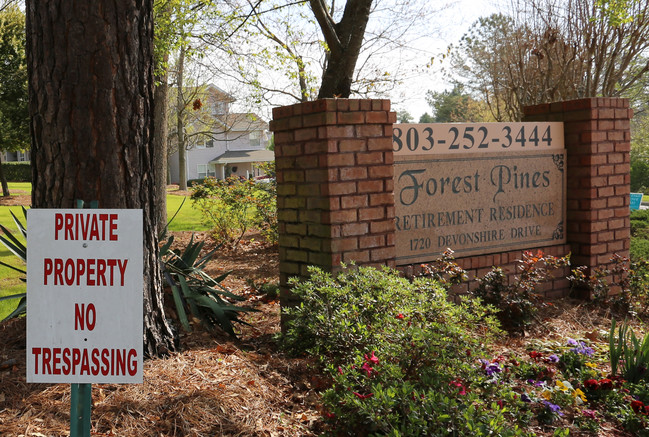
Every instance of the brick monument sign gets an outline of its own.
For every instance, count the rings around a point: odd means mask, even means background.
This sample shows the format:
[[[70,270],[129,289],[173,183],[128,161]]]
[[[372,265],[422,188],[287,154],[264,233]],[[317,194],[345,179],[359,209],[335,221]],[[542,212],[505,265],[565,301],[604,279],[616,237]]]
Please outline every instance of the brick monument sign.
[[[474,279],[498,265],[511,275],[524,250],[541,250],[548,255],[561,256],[571,253],[572,264],[590,269],[608,265],[613,255],[629,256],[630,110],[626,99],[594,98],[525,107],[525,123],[447,124],[419,125],[394,124],[396,119],[388,100],[326,99],[273,109],[271,128],[275,134],[279,229],[280,277],[284,304],[291,297],[286,284],[290,276],[306,277],[309,264],[334,272],[344,263],[396,266],[409,276],[421,272],[421,264],[434,261],[447,247],[456,251],[457,262]],[[567,268],[539,290],[549,296],[568,294]]]

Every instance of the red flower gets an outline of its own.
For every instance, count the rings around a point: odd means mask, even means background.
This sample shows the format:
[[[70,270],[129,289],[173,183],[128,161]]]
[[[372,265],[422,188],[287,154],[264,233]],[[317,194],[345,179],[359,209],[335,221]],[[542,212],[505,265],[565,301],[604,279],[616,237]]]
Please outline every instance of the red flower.
[[[584,386],[584,387],[588,389],[589,390],[597,390],[599,387],[599,383],[594,379],[589,379],[583,382]]]
[[[504,402],[501,400],[500,400],[496,401],[496,402],[501,409],[504,408]]]
[[[449,385],[452,385],[458,387],[460,396],[461,395],[466,395],[466,390],[464,386],[461,382],[461,380],[454,380],[450,382]]]
[[[342,375],[344,374],[342,368],[339,366],[338,365],[338,369],[337,369],[339,374]]]
[[[404,319],[405,316],[401,313],[397,314],[395,317],[398,319]]]
[[[537,361],[543,357],[543,354],[539,352],[535,351],[531,351],[530,353],[529,351],[529,356],[536,361]]]
[[[375,370],[366,362],[366,363],[362,364],[364,365],[360,368],[366,372],[368,377],[370,377]]]
[[[635,413],[642,413],[644,410],[644,403],[638,400],[633,400],[631,403],[631,407]]]
[[[354,395],[361,399],[366,399],[374,396],[373,392],[366,395],[363,395],[357,392],[353,392]]]
[[[330,419],[335,418],[335,414],[334,413],[326,412],[324,413],[326,417]]]
[[[611,379],[605,378],[606,379],[601,379],[599,382],[600,388],[603,390],[612,390],[613,386],[613,382]]]
[[[368,358],[368,356],[366,353],[364,356],[367,362],[375,365],[379,364],[379,359],[375,355],[373,350]]]

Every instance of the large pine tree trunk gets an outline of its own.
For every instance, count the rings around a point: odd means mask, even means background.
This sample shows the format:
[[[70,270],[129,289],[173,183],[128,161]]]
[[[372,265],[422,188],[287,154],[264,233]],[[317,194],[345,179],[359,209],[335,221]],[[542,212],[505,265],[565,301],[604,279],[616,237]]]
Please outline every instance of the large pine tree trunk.
[[[73,208],[77,198],[88,202],[97,199],[101,208],[142,208],[144,218],[144,293],[145,353],[150,356],[161,355],[175,348],[173,332],[164,315],[161,277],[158,259],[155,177],[153,154],[153,41],[152,0],[118,0],[112,1],[90,0],[26,0],[26,16],[32,151],[32,206],[36,208]]]

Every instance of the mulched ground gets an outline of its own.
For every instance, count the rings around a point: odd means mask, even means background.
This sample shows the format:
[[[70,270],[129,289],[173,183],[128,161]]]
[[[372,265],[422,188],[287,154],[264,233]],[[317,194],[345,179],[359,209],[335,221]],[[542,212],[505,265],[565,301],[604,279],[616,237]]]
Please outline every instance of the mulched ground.
[[[144,383],[132,385],[93,384],[92,436],[316,436],[321,429],[318,391],[326,383],[317,375],[313,361],[285,357],[277,348],[272,336],[280,330],[279,302],[257,291],[257,286],[265,282],[278,283],[278,247],[263,244],[258,235],[248,235],[237,250],[220,249],[206,270],[212,277],[231,270],[224,283],[230,290],[247,298],[245,304],[260,311],[244,316],[250,326],[241,326],[239,340],[234,340],[225,334],[213,335],[195,326],[193,332],[181,335],[182,350],[167,357],[145,361]],[[25,319],[0,324],[0,436],[69,436],[70,387],[63,384],[26,384]],[[582,301],[565,299],[555,301],[540,312],[537,329],[524,338],[509,338],[495,347],[494,354],[512,352],[522,356],[530,344],[581,336],[597,343],[604,342],[610,326],[611,314],[604,310],[591,308]],[[0,197],[0,205],[29,204],[29,196],[13,196],[7,199]],[[604,423],[599,436],[629,436]],[[191,238],[191,233],[174,233],[177,246],[182,246]],[[194,233],[194,238],[205,239],[207,251],[215,246],[207,233]],[[546,435],[542,429],[534,429],[541,435]]]
[[[260,311],[244,317],[252,326],[242,326],[239,341],[224,335],[212,335],[195,326],[193,332],[182,335],[182,350],[168,357],[145,361],[143,385],[93,384],[92,436],[304,436],[313,435],[319,418],[317,389],[321,381],[313,377],[312,362],[284,357],[277,349],[272,337],[279,329],[279,302],[258,293],[246,279],[252,278],[254,283],[277,282],[278,274],[277,247],[261,244],[253,235],[246,238],[236,251],[221,251],[207,270],[212,274],[232,270],[224,284],[233,291],[248,298],[246,304]],[[70,387],[63,384],[26,384],[25,379],[25,319],[0,325],[0,436],[69,436]],[[180,244],[190,238],[190,233],[176,233],[176,239]],[[197,234],[194,238],[206,238],[206,234]]]

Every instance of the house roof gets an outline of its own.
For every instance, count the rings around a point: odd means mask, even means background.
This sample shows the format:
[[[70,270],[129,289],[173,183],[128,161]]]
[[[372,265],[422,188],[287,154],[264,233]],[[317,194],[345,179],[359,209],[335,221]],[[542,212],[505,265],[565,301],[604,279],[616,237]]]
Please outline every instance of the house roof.
[[[227,114],[221,114],[214,116],[216,118],[231,130],[236,132],[243,131],[268,130],[268,123],[267,123],[257,115],[253,113],[229,113]]]
[[[228,164],[250,162],[267,162],[275,159],[274,151],[268,150],[249,150],[245,151],[227,151],[208,162],[211,164]]]

